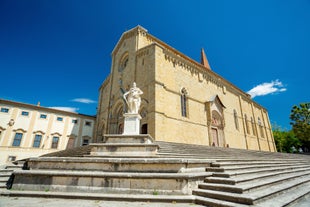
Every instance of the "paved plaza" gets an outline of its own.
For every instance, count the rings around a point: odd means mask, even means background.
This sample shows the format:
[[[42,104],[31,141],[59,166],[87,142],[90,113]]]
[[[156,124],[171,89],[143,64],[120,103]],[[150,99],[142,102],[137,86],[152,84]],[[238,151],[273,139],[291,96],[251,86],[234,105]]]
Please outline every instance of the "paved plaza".
[[[0,207],[57,207],[71,207],[69,206],[76,207],[198,207],[201,206],[196,204],[182,203],[162,203],[140,202],[128,202],[110,201],[88,200],[67,199],[49,198],[38,198],[16,197],[10,197],[0,196]]]

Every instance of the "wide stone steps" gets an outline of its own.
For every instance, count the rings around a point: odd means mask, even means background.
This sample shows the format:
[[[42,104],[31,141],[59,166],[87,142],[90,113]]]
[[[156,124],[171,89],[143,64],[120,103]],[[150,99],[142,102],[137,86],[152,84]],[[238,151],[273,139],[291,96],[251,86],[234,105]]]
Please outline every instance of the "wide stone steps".
[[[310,180],[309,176],[305,176],[297,179],[289,180],[288,180],[277,185],[274,185],[267,188],[261,189],[240,194],[236,193],[227,192],[211,190],[199,189],[193,191],[193,195],[196,195],[204,197],[217,199],[232,202],[243,204],[252,205],[259,202],[269,198],[275,199],[276,196],[288,191],[293,191],[297,188],[302,188],[303,186],[307,186],[310,184]],[[309,188],[306,188],[308,192],[309,192]]]
[[[302,197],[310,192],[310,164],[308,160],[281,159],[269,161],[264,159],[255,161],[245,160],[217,160],[211,164],[211,166],[206,168],[206,170],[214,174],[210,177],[206,177],[204,183],[198,184],[198,189],[193,191],[193,195],[197,196],[196,204],[197,203],[209,206],[246,206],[250,205],[271,206],[273,207],[287,205]],[[276,199],[282,199],[282,204],[279,202],[272,202]],[[287,195],[284,200],[282,198],[283,194]]]
[[[280,167],[290,167],[294,168],[296,165],[296,163],[283,163],[279,164],[268,164],[264,165],[260,164],[261,165],[251,164],[239,166],[231,166],[225,167],[225,171],[228,172],[234,172],[238,171],[238,172],[242,170],[248,171],[250,169],[260,169],[271,168],[275,166]]]
[[[278,167],[260,168],[256,168],[236,170],[237,171],[224,170],[223,173],[214,173],[213,176],[216,177],[227,177],[242,176],[256,173],[256,174],[260,173],[261,174],[273,172],[275,173],[277,172],[281,172],[286,170],[290,170],[307,168],[310,166],[308,165],[299,165],[297,166],[286,166]]]
[[[279,193],[271,195],[272,199],[268,199],[268,197],[262,198],[255,201],[253,205],[249,204],[243,204],[234,202],[230,202],[225,200],[206,197],[196,195],[196,203],[199,204],[212,207],[244,207],[248,206],[259,207],[274,207],[293,206],[298,207],[298,203],[297,205],[295,204],[299,202],[297,201],[299,200],[308,195],[309,195],[309,192],[305,191],[304,189],[308,187],[306,182],[305,183],[286,191],[283,191]]]
[[[260,188],[268,188],[272,185],[276,185],[282,182],[287,182],[285,181],[291,180],[304,176],[308,176],[310,180],[310,171],[303,171],[301,172],[297,172],[289,174],[284,174],[280,176],[278,175],[271,175],[267,177],[263,178],[259,177],[250,181],[241,183],[237,183],[234,185],[215,183],[203,183],[199,184],[199,188],[202,189],[213,190],[229,192],[238,193],[242,193],[259,189]]]
[[[308,156],[234,149],[163,142],[158,141],[159,149],[156,158],[143,157],[139,158],[121,157],[90,157],[91,147],[87,146],[50,154],[36,159],[38,163],[30,159],[28,163],[31,170],[16,171],[13,189],[4,192],[13,196],[26,196],[57,197],[70,198],[112,200],[171,202],[194,202],[208,206],[229,206],[242,207],[247,206],[272,207],[285,206],[310,193],[310,160]]]
[[[229,169],[226,167],[231,166],[240,166],[257,165],[264,165],[262,166],[269,165],[274,165],[286,163],[297,164],[304,163],[309,164],[309,162],[307,162],[304,160],[298,160],[284,159],[281,159],[273,161],[265,160],[267,161],[258,160],[260,161],[248,160],[249,161],[243,160],[237,160],[233,162],[221,161],[217,161],[216,163],[212,163],[212,167],[225,167],[225,169]]]
[[[216,177],[205,178],[209,181],[207,182],[215,183],[218,181],[217,183],[222,183],[220,182],[224,180],[228,180],[232,181],[229,183],[235,184],[245,182],[252,182],[258,179],[269,177],[274,177],[276,176],[287,175],[302,172],[302,173],[306,173],[309,172],[310,168],[309,166],[304,167],[306,168],[285,169],[284,169],[277,171],[268,171],[256,173],[255,172],[250,174],[244,175],[245,174],[234,175],[236,174],[229,176],[229,175],[216,178]],[[212,178],[215,181],[213,182],[212,182]]]

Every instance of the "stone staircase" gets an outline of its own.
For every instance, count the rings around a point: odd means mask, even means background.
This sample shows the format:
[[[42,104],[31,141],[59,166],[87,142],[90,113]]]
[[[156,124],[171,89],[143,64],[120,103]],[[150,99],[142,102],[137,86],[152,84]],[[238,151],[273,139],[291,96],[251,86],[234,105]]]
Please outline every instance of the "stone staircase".
[[[13,170],[5,169],[0,169],[0,189],[6,189],[7,187],[7,183],[10,177],[13,172]]]
[[[199,184],[198,189],[193,191],[193,195],[196,195],[196,203],[197,203],[209,206],[243,206],[247,205],[262,206],[285,206],[306,195],[310,192],[310,164],[308,161],[302,160],[281,159],[272,161],[268,160],[263,161],[241,160],[232,160],[218,161],[212,164],[210,168],[206,170],[214,172],[212,176],[205,179],[204,183]]]
[[[4,166],[1,168],[0,169],[0,189],[5,189],[9,186],[7,184],[11,176],[14,171],[15,170],[19,170],[23,168],[23,163],[17,163],[15,164],[11,164]]]
[[[92,147],[88,146],[53,153],[34,159],[27,160],[30,170],[19,170],[14,172],[15,177],[13,189],[0,193],[3,195],[53,197],[111,200],[170,202],[185,202],[208,206],[270,206],[274,207],[292,205],[310,193],[310,157],[303,155],[275,153],[204,146],[164,142],[154,142],[160,147],[155,157],[115,157],[111,156],[103,157],[91,157]]]
[[[214,160],[209,167],[205,167],[207,172],[212,172],[212,176],[205,178],[204,182],[198,185],[198,188],[191,193],[197,197],[195,203],[208,206],[258,206],[262,207],[271,206],[287,206],[310,194],[310,157],[306,155],[287,154],[256,151],[211,147],[207,147],[196,145],[186,145],[178,143],[170,143],[160,142],[160,149],[159,154],[171,157],[198,157],[201,159],[206,158]]]

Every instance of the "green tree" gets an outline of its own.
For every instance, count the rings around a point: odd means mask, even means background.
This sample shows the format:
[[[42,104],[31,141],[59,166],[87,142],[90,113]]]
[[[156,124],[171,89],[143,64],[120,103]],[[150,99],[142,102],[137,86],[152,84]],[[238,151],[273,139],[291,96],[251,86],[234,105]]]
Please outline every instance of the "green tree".
[[[292,129],[296,136],[303,144],[305,146],[308,148],[310,147],[310,104],[309,102],[307,103],[302,103],[298,106],[294,105],[292,108],[290,116],[291,121]]]
[[[278,152],[283,152],[292,153],[297,151],[301,145],[301,143],[299,139],[297,138],[292,130],[290,131],[283,131],[280,127],[276,126],[273,126],[273,134],[275,141],[275,142],[277,149]]]

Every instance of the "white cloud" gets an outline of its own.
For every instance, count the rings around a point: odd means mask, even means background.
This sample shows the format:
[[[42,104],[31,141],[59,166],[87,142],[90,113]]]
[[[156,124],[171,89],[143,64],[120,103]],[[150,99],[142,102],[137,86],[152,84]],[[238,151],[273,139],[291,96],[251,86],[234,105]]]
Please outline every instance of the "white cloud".
[[[283,92],[287,90],[284,86],[281,81],[277,80],[274,81],[268,82],[267,82],[260,84],[256,86],[247,92],[248,93],[250,94],[252,98],[256,97],[257,96],[264,96],[270,94],[276,93],[279,92]]]
[[[72,99],[71,101],[76,102],[88,104],[92,103],[96,103],[96,101],[86,98],[74,98],[76,99]]]
[[[77,112],[79,109],[80,108],[70,107],[48,107],[48,108],[60,110],[64,111],[73,112]]]

